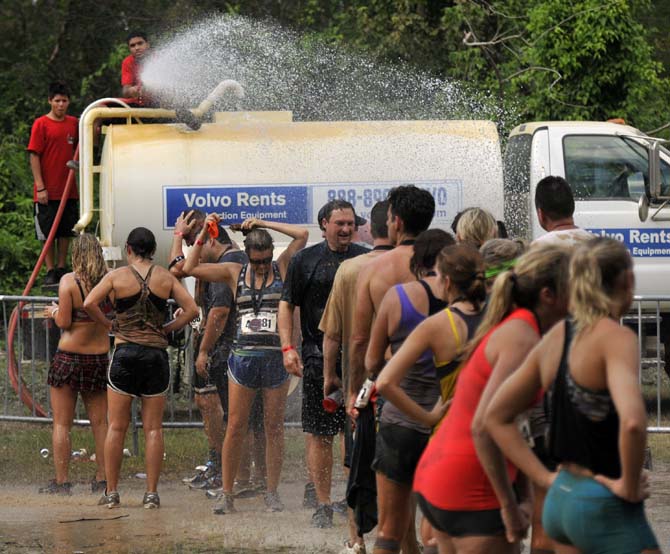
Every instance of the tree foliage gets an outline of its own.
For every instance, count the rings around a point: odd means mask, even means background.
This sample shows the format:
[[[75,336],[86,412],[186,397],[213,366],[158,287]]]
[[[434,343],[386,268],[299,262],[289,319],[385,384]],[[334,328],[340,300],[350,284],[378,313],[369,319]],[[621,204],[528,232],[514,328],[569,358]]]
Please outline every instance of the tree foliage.
[[[32,181],[25,152],[32,120],[47,111],[46,92],[48,83],[57,78],[67,80],[73,91],[71,113],[77,114],[94,98],[119,95],[120,62],[126,54],[125,37],[130,29],[143,29],[158,40],[212,13],[225,12],[255,18],[270,18],[305,33],[309,41],[317,40],[337,44],[387,62],[401,61],[436,76],[462,81],[476,91],[492,91],[506,113],[516,113],[516,121],[559,119],[603,119],[620,116],[645,131],[663,125],[668,119],[668,68],[670,49],[666,31],[670,18],[670,8],[660,0],[414,0],[202,0],[164,0],[100,2],[92,0],[5,0],[0,3],[0,137],[0,292],[16,292],[25,280],[39,249],[32,226]]]

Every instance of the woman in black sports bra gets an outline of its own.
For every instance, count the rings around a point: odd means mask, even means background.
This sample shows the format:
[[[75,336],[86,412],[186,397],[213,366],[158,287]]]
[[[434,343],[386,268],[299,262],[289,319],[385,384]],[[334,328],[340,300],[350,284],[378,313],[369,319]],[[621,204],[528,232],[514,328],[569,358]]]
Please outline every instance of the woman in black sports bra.
[[[105,444],[107,488],[99,503],[110,508],[118,507],[120,501],[117,489],[125,436],[130,420],[132,399],[139,396],[142,400],[142,417],[146,448],[147,489],[143,502],[144,508],[158,508],[160,504],[157,487],[163,456],[162,416],[170,380],[170,371],[166,349],[168,334],[182,328],[198,314],[194,300],[177,279],[166,269],[152,263],[156,242],[153,233],[146,228],[138,227],[129,234],[126,245],[127,266],[109,272],[89,294],[84,304],[85,309],[95,321],[105,324],[115,334],[115,344],[112,361],[107,372],[109,415],[109,427]],[[111,295],[114,299],[115,317],[112,322],[106,320],[98,305],[104,298]],[[167,301],[172,297],[183,310],[172,321],[167,321]]]
[[[625,245],[611,238],[596,237],[577,247],[570,264],[570,318],[555,325],[532,351],[518,370],[497,390],[488,407],[485,425],[504,455],[539,486],[548,490],[543,510],[542,523],[558,554],[575,552],[608,554],[659,553],[658,543],[645,517],[643,500],[649,495],[648,479],[643,470],[647,423],[646,410],[639,385],[639,351],[636,333],[620,324],[620,318],[629,310],[633,298],[634,280],[632,259]],[[515,418],[536,402],[544,390],[549,408],[548,455],[559,467],[558,472],[547,469],[534,454],[519,432]]]
[[[50,386],[50,396],[53,418],[52,443],[56,476],[47,486],[39,489],[39,493],[56,494],[70,494],[71,485],[68,480],[68,469],[71,453],[70,430],[74,419],[77,394],[81,394],[92,429],[96,446],[96,473],[91,483],[92,493],[105,489],[104,442],[107,430],[106,371],[108,363],[109,341],[106,327],[91,320],[83,309],[85,295],[108,273],[100,245],[94,235],[82,234],[73,241],[72,250],[73,272],[65,275],[60,281],[57,304],[53,303],[45,309],[45,317],[52,318],[61,331],[58,349],[51,362],[47,381]],[[103,304],[103,308],[108,314],[111,307],[107,299]]]

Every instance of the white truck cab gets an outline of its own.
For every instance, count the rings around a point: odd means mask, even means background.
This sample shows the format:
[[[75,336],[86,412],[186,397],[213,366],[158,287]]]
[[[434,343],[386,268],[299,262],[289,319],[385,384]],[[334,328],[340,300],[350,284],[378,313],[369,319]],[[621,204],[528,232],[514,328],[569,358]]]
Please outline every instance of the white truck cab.
[[[539,224],[534,205],[535,186],[544,176],[553,175],[564,177],[571,185],[575,199],[575,224],[596,234],[612,236],[625,243],[634,259],[636,278],[636,294],[661,295],[670,293],[670,284],[666,273],[670,259],[670,209],[665,208],[670,188],[670,153],[656,140],[627,125],[609,122],[534,122],[518,126],[510,134],[504,163],[505,219],[514,234],[531,240],[544,233]],[[648,214],[649,202],[653,209]]]

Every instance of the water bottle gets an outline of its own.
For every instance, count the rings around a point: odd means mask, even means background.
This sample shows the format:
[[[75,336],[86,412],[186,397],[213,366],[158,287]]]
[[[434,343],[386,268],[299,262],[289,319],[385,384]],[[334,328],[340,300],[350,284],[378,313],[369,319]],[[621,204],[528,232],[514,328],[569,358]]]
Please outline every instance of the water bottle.
[[[360,409],[365,408],[368,404],[374,390],[375,389],[375,385],[374,381],[369,378],[367,378],[360,390],[354,405],[355,409]]]
[[[344,395],[342,389],[337,389],[325,398],[323,399],[322,404],[324,410],[329,413],[335,413],[338,409],[344,405]]]

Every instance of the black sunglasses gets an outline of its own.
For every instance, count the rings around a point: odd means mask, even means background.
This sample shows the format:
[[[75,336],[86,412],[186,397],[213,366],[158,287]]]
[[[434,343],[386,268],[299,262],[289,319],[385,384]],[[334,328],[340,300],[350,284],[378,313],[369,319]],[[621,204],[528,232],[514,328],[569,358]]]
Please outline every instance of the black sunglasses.
[[[259,265],[270,264],[273,260],[272,256],[270,256],[265,258],[259,259],[249,258],[249,263],[253,265]]]

